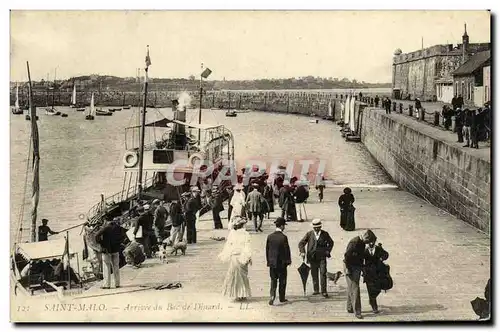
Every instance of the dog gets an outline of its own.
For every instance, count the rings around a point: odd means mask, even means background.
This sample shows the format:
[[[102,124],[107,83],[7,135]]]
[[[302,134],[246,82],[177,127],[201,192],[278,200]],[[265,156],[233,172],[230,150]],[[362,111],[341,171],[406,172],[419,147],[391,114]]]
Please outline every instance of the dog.
[[[157,258],[159,258],[160,262],[163,263],[168,263],[167,256],[167,252],[166,247],[167,246],[163,245],[161,246],[160,246],[159,250],[156,254]]]
[[[331,280],[335,284],[337,284],[338,281],[343,275],[344,274],[340,271],[335,272],[337,273],[333,273],[327,272],[327,279]]]
[[[185,254],[187,247],[187,246],[186,242],[176,242],[172,247],[171,255],[175,253],[175,256],[177,256],[179,250],[181,251],[182,255],[186,255]]]

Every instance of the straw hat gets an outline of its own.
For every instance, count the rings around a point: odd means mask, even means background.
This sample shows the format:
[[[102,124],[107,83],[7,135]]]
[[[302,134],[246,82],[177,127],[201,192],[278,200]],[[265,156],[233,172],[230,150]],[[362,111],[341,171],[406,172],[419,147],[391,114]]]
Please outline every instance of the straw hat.
[[[320,219],[313,219],[311,225],[312,223],[312,227],[322,227],[322,220]]]

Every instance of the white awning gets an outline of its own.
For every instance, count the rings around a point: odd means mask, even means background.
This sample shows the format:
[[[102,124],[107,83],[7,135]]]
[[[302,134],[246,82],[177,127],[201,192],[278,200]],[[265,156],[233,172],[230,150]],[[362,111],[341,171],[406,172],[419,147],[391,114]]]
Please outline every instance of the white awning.
[[[65,238],[54,240],[27,243],[23,243],[17,244],[17,249],[20,254],[28,260],[35,260],[42,259],[59,257],[63,255],[65,247]],[[77,253],[70,248],[69,249],[70,255]]]

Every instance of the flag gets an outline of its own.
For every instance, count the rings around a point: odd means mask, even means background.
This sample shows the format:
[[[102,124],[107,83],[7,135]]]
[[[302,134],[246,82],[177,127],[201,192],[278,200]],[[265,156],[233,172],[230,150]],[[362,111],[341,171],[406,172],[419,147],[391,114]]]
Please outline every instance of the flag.
[[[202,77],[206,79],[212,72],[209,68],[206,68],[201,74]]]
[[[146,69],[151,65],[151,61],[149,53],[149,45],[147,48],[147,54],[145,59]]]
[[[65,240],[65,246],[64,251],[62,255],[62,260],[65,270],[68,266],[69,268],[69,261],[70,259],[69,254],[70,256],[69,249],[69,242],[68,235],[66,235]]]
[[[151,64],[151,61],[149,53],[149,44],[147,47],[147,54],[145,59],[146,71]]]
[[[148,81],[148,69],[151,64],[151,61],[149,53],[149,44],[147,47],[147,52],[145,60],[145,66],[146,64],[145,71],[145,85]]]

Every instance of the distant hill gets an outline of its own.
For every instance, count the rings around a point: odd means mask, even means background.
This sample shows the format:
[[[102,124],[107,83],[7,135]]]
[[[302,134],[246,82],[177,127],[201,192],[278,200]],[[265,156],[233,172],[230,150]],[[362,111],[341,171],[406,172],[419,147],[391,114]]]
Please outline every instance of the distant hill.
[[[325,78],[309,76],[296,78],[276,79],[236,80],[212,80],[204,81],[203,85],[206,90],[281,90],[296,89],[300,90],[315,89],[349,89],[372,88],[390,88],[392,83],[375,83],[359,82],[355,80],[332,78]],[[70,91],[75,83],[79,91],[97,90],[106,91],[137,91],[140,87],[139,82],[136,78],[130,77],[123,78],[114,76],[85,75],[59,81],[55,85],[56,89]],[[150,78],[150,91],[165,90],[178,90],[195,91],[199,89],[199,80],[192,76],[188,79],[178,78]],[[54,87],[54,82],[47,83],[43,80],[38,82],[33,82],[34,90],[40,90]],[[11,88],[16,87],[13,81]]]

